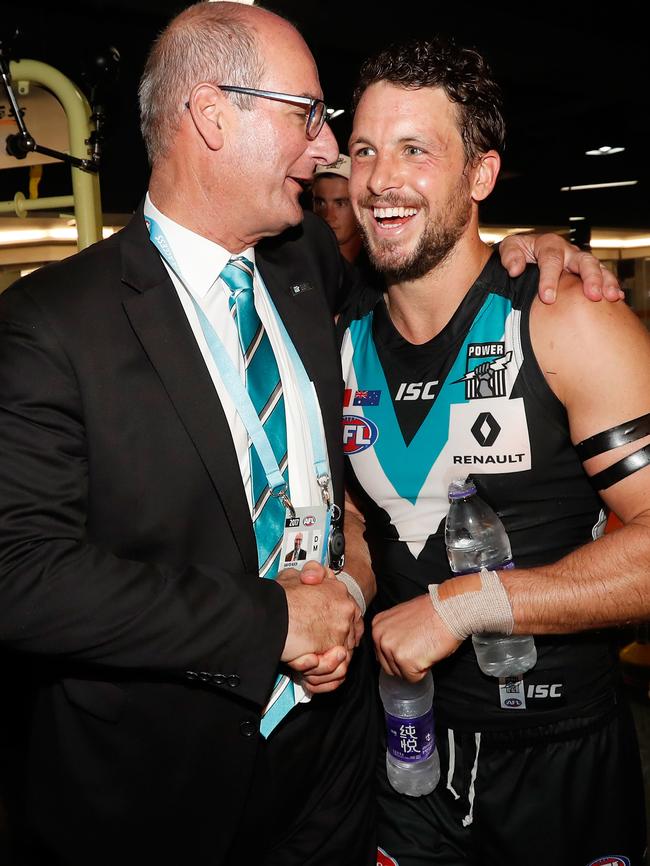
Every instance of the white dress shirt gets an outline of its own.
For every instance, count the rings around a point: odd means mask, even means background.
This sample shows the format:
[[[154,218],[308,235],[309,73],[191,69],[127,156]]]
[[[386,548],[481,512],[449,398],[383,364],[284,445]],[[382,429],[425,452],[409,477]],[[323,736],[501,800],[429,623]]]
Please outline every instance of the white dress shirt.
[[[247,431],[237,412],[235,405],[222,380],[205,338],[190,294],[205,313],[245,383],[245,369],[236,324],[229,310],[230,290],[219,276],[231,256],[224,248],[173,221],[158,210],[147,193],[143,212],[158,224],[173,252],[180,276],[163,259],[193,332],[222,405],[232,436],[251,513],[253,506]],[[289,482],[292,503],[297,506],[322,503],[321,491],[317,483],[307,414],[296,376],[259,273],[255,267],[254,278],[255,307],[269,338],[278,366],[283,388],[287,431]],[[251,247],[240,253],[255,265],[255,249]],[[327,453],[321,416],[319,411],[319,432],[323,442],[323,452]]]

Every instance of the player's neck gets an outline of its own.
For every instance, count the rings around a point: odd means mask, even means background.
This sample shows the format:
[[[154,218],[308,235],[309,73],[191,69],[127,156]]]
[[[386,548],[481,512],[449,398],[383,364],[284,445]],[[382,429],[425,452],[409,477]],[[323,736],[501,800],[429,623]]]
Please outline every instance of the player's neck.
[[[444,261],[419,279],[389,285],[385,296],[388,309],[392,322],[404,338],[415,345],[425,343],[440,333],[451,318],[482,270],[491,255],[491,248],[482,242],[477,234],[471,238],[463,237]]]

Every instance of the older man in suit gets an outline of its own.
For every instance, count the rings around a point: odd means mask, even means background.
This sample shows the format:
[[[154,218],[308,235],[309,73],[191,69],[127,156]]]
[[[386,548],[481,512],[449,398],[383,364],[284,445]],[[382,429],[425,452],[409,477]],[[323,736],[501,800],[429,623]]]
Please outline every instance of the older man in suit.
[[[170,23],[150,52],[140,91],[142,126],[152,165],[148,194],[129,225],[115,237],[16,283],[0,299],[0,641],[35,664],[35,692],[26,765],[19,786],[27,862],[55,864],[280,864],[374,864],[372,789],[374,757],[371,679],[361,634],[363,601],[373,593],[372,576],[362,560],[345,563],[360,584],[319,564],[278,571],[282,539],[296,514],[335,523],[342,503],[341,374],[327,298],[346,279],[334,237],[321,220],[303,214],[298,198],[318,165],[332,163],[337,153],[313,57],[299,34],[284,20],[264,10],[224,2],[191,6]]]

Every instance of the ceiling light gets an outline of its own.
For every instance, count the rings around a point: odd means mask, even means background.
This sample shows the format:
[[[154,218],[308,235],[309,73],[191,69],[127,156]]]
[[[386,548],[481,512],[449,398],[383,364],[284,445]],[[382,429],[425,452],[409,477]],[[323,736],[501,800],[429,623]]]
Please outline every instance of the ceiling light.
[[[336,109],[338,110],[334,110],[328,117],[328,121],[334,119],[338,117],[344,113],[345,109]]]
[[[565,192],[568,191],[595,189],[629,186],[636,185],[639,180],[632,180],[630,181],[612,182],[606,183],[588,184],[569,186],[561,187],[561,191]]]
[[[595,156],[604,156],[611,155],[622,152],[626,149],[623,147],[613,147],[605,145],[595,149],[585,151],[586,155]]]

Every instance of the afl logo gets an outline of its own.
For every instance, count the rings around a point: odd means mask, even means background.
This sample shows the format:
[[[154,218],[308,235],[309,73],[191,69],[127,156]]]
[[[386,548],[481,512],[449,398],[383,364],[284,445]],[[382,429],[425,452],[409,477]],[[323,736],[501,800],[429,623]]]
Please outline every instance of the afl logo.
[[[378,429],[375,423],[368,419],[354,415],[344,415],[342,420],[343,428],[343,448],[344,454],[349,455],[360,453],[373,445],[377,441],[379,433]]]
[[[590,862],[587,866],[630,866],[630,861],[627,857],[619,855],[609,855]]]
[[[313,526],[316,522],[316,517],[312,515],[308,515],[303,518],[303,525],[307,527],[309,526]]]
[[[522,700],[515,698],[509,698],[503,701],[505,706],[514,708],[522,706]]]

